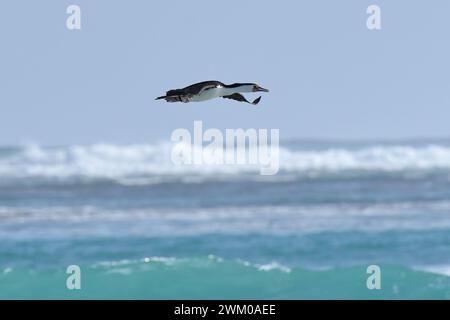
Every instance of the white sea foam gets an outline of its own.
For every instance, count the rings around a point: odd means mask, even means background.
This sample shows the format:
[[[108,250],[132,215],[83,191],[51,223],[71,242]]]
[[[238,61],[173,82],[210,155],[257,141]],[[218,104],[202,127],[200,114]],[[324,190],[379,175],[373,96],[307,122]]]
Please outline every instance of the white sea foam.
[[[8,267],[3,270],[3,274],[6,275],[12,272],[14,270],[12,268]]]
[[[431,266],[418,266],[413,269],[415,269],[421,271],[423,271],[437,274],[442,275],[449,276],[450,278],[450,265],[433,265]]]
[[[290,273],[291,271],[291,269],[287,267],[276,262],[271,262],[271,263],[259,265],[256,265],[257,269],[261,271],[271,271],[275,270],[280,271],[286,273]]]
[[[358,204],[321,204],[286,206],[267,206],[199,208],[162,209],[152,208],[129,208],[125,210],[89,206],[71,207],[46,207],[42,208],[24,207],[0,207],[0,237],[24,239],[28,237],[41,238],[81,237],[94,236],[98,237],[124,235],[147,237],[205,235],[213,233],[222,234],[244,234],[255,233],[281,235],[347,231],[376,232],[395,230],[441,230],[450,229],[450,201],[445,201],[406,202],[364,205]]]
[[[216,264],[223,264],[236,263],[242,266],[251,268],[265,272],[276,271],[284,273],[291,273],[292,269],[276,261],[274,261],[267,263],[251,263],[251,262],[239,259],[235,260],[227,260],[221,257],[213,255],[206,256],[206,259],[201,257],[193,258],[160,257],[160,256],[149,257],[139,260],[131,260],[105,261],[96,263],[91,267],[98,269],[105,269],[109,273],[116,273],[126,275],[132,274],[133,267],[156,264],[160,264],[169,267],[183,265],[198,268],[204,268],[210,266],[211,263]]]
[[[292,272],[292,267],[273,261],[266,263],[256,263],[241,259],[227,260],[221,257],[213,255],[209,255],[206,259],[201,257],[195,258],[184,258],[153,256],[138,260],[118,260],[106,261],[95,263],[92,267],[106,270],[109,273],[116,273],[125,275],[129,275],[136,266],[140,266],[158,264],[168,267],[172,267],[182,265],[187,265],[196,268],[203,268],[209,266],[211,262],[219,264],[236,263],[242,266],[260,271],[267,272],[276,271],[288,274]],[[414,266],[413,269],[418,271],[436,274],[450,277],[450,265],[421,265],[419,266]],[[306,270],[327,271],[334,269],[330,266],[309,266]],[[11,268],[5,268],[2,274],[8,274],[14,270]],[[439,282],[430,284],[432,286],[439,286]]]
[[[185,179],[181,182],[194,183],[208,177],[221,178],[242,178],[241,173],[256,173],[260,169],[256,166],[246,165],[174,165],[170,159],[171,145],[166,143],[151,145],[128,145],[124,146],[104,144],[51,148],[44,148],[37,145],[31,145],[21,148],[17,151],[0,154],[0,179],[35,178],[67,179],[71,178],[90,179],[113,179],[125,185],[155,184],[175,179]],[[407,146],[368,146],[357,149],[333,148],[321,150],[297,150],[280,148],[280,172],[314,176],[324,173],[336,173],[348,171],[383,172],[450,170],[450,147],[436,144],[417,147]],[[203,152],[204,157],[211,157],[214,151],[208,148],[200,150],[194,148],[194,152]]]
[[[120,268],[124,267],[124,268],[135,265],[148,264],[160,263],[168,266],[173,265],[178,262],[182,262],[185,260],[181,258],[170,257],[156,256],[149,256],[151,257],[146,257],[142,259],[125,259],[119,260],[103,261],[95,263],[92,267],[95,268]]]
[[[289,273],[293,270],[292,269],[275,261],[269,262],[271,263],[262,264],[258,264],[252,263],[248,261],[240,259],[239,258],[236,262],[241,265],[248,267],[255,268],[260,271],[272,271],[274,270],[279,271],[285,273]]]

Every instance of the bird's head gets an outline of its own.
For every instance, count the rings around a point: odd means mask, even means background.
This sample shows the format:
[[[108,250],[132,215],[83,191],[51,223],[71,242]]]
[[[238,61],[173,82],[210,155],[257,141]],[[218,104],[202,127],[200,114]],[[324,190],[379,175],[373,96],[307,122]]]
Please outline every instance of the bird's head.
[[[257,84],[253,84],[253,90],[251,91],[256,92],[269,92],[269,90],[261,87]]]

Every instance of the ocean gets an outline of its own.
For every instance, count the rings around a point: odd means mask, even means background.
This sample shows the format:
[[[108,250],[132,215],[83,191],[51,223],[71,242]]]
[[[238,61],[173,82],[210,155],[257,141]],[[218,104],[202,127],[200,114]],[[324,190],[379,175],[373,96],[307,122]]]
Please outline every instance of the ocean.
[[[167,143],[132,145],[105,144],[46,147],[34,144],[0,148],[0,299],[47,299],[288,299],[450,299],[450,141],[418,139],[392,142],[376,141],[340,141],[294,140],[281,143],[279,173],[272,176],[261,176],[258,168],[250,166],[175,166],[170,159],[171,145]],[[68,265],[78,265],[81,271],[81,290],[69,290],[66,286]],[[380,266],[381,288],[369,290],[367,268],[372,265]]]

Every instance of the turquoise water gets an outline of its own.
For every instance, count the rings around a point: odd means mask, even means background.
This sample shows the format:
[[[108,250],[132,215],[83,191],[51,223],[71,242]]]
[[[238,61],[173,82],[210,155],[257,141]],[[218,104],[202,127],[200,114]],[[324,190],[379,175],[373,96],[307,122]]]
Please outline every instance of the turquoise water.
[[[275,265],[256,266],[234,261],[220,261],[208,257],[202,258],[168,262],[155,261],[145,262],[117,262],[113,265],[104,265],[81,267],[81,290],[67,290],[65,284],[67,275],[61,269],[34,271],[14,270],[0,276],[3,287],[8,288],[8,292],[2,291],[0,298],[7,299],[12,297],[24,299],[42,298],[53,299],[183,299],[187,297],[193,299],[418,299],[450,299],[450,277],[411,270],[403,267],[382,266],[382,279],[381,290],[368,290],[366,286],[366,269],[362,267],[341,268],[318,271],[297,268],[289,269]]]
[[[169,160],[170,149],[166,144],[118,146],[111,145],[75,146],[46,148],[35,145],[0,149],[0,298],[17,298],[36,299],[50,298],[201,299],[227,298],[232,299],[418,299],[450,299],[450,142],[421,140],[385,143],[296,141],[282,146],[279,173],[275,176],[260,177],[258,167],[174,167]],[[70,264],[81,267],[81,290],[67,290],[65,270]],[[381,269],[381,290],[369,290],[366,285],[368,265],[378,265]]]

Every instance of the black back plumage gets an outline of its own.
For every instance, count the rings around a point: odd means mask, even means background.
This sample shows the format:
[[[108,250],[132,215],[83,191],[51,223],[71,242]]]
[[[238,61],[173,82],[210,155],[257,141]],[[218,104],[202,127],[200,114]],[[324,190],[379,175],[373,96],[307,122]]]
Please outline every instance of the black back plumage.
[[[200,93],[206,87],[214,87],[225,86],[222,82],[211,80],[213,81],[205,81],[194,84],[181,89],[170,90],[165,94],[168,95],[196,95]]]

